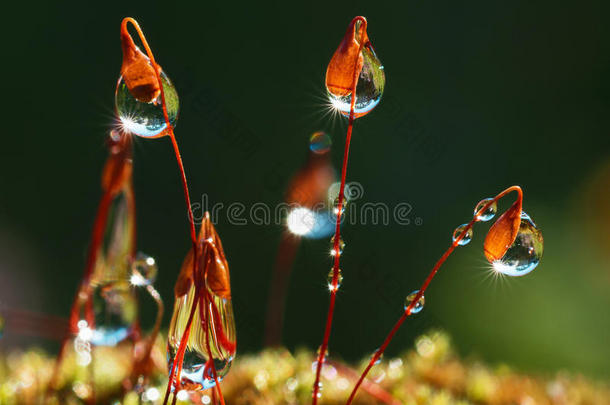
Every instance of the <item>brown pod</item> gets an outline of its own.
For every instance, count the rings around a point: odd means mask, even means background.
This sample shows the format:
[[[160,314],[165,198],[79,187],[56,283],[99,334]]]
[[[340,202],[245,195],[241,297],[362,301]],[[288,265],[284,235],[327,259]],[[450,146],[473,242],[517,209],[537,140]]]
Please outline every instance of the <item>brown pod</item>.
[[[206,277],[207,286],[212,293],[223,298],[231,298],[230,280],[228,263],[225,256],[220,239],[210,219],[209,213],[206,211],[198,238],[197,246],[198,250],[198,262],[196,271],[197,277],[197,281],[201,283],[202,277]],[[183,263],[174,291],[177,298],[188,293],[190,287],[193,282],[193,254],[192,249],[187,255]]]
[[[123,61],[121,69],[121,74],[130,93],[138,100],[142,102],[148,103],[157,99],[160,94],[160,87],[156,72],[149,59],[135,44],[125,25],[121,31],[121,39],[123,54]]]
[[[346,96],[351,94],[353,86],[354,77],[358,77],[363,66],[363,59],[360,40],[365,44],[369,42],[366,30],[366,19],[363,17],[355,17],[349,25],[343,40],[335,52],[327,68],[326,77],[326,86],[329,92],[336,96]]]
[[[521,224],[522,201],[520,198],[503,214],[502,214],[490,229],[486,237],[484,244],[484,253],[487,259],[491,263],[501,259],[515,240]]]

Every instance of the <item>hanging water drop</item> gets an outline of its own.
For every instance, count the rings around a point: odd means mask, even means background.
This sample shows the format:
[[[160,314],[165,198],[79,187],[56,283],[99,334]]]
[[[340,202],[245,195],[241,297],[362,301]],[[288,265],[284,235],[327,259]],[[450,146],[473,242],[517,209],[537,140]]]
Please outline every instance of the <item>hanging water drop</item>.
[[[137,302],[133,292],[127,282],[121,281],[94,285],[92,295],[95,318],[95,327],[92,332],[91,339],[92,344],[100,346],[114,346],[126,338],[127,338],[137,317]]]
[[[455,242],[465,230],[467,230],[466,231],[463,237],[458,241],[458,245],[463,246],[467,244],[471,241],[473,234],[473,232],[472,227],[468,227],[468,224],[464,224],[459,226],[454,230],[452,238],[453,242]]]
[[[375,52],[366,32],[366,28],[362,18],[356,18],[351,23],[342,42],[330,61],[326,75],[326,87],[331,105],[345,116],[349,116],[352,97],[353,79],[357,73],[356,96],[354,108],[354,119],[365,115],[374,109],[381,99],[385,85],[385,76],[384,67]]]
[[[478,203],[474,211],[475,218],[479,221],[483,221],[483,222],[491,220],[495,216],[497,212],[497,202],[492,198],[486,198]],[[484,211],[481,211],[485,205],[491,203]]]
[[[423,294],[418,301],[411,309],[411,314],[415,314],[421,312],[421,311],[424,307],[425,303],[425,299]],[[419,292],[419,290],[415,290],[407,296],[405,301],[404,310],[406,311],[411,304],[415,299],[417,295]]]
[[[113,201],[109,210],[103,242],[100,248],[90,285],[94,324],[92,326],[91,344],[102,346],[113,346],[127,338],[137,317],[137,302],[134,292],[129,285],[131,255],[133,244],[134,221],[132,207],[131,194],[123,191],[118,194]],[[87,312],[87,303],[83,303],[83,311]]]
[[[118,82],[115,95],[115,103],[117,113],[124,131],[130,133],[147,138],[152,138],[163,136],[167,126],[163,112],[162,99],[161,95],[148,102],[141,101],[133,95],[129,89],[125,80],[122,76]],[[179,101],[177,91],[165,73],[161,71],[160,76],[163,87],[166,108],[169,120],[172,127],[176,124],[179,108]]]
[[[189,253],[183,264],[175,289],[176,300],[168,334],[168,344],[167,348],[168,368],[171,372],[174,361],[176,361],[181,340],[185,331],[193,306],[196,306],[183,358],[182,370],[177,370],[181,375],[180,389],[193,390],[208,389],[215,385],[213,365],[219,382],[228,374],[236,353],[236,336],[235,323],[232,306],[228,264],[226,260],[220,239],[210,220],[209,214],[206,213],[198,239],[198,258],[196,271],[202,281],[205,273],[207,289],[197,288],[193,279],[193,252]]]
[[[345,243],[342,238],[339,238],[337,249],[335,249],[335,236],[333,236],[330,241],[330,252],[331,256],[335,256],[339,255],[340,256],[342,254],[345,247]]]
[[[340,288],[343,281],[343,278],[341,269],[338,269],[337,283],[336,286],[334,284],[333,286],[334,270],[332,267],[330,271],[328,274],[327,279],[327,283],[329,291],[336,291]]]
[[[536,268],[539,263],[543,253],[543,237],[541,232],[532,220],[526,213],[522,211],[520,225],[515,240],[500,259],[492,261],[492,265],[494,270],[509,276],[522,276],[529,273]]]
[[[184,355],[181,374],[181,387],[190,390],[208,389],[215,385],[211,363],[213,361],[219,382],[223,379],[229,371],[235,355],[235,324],[231,299],[210,294],[212,300],[203,308],[203,300],[200,301],[194,315],[192,324]],[[188,294],[176,299],[168,336],[168,369],[171,371],[190,312],[195,302],[195,288],[193,284]],[[206,341],[209,341],[212,357],[211,361],[207,348]],[[207,337],[205,331],[206,319],[209,331]]]
[[[158,272],[158,268],[154,258],[139,251],[135,259],[132,264],[132,272],[130,280],[132,285],[141,286],[152,285],[156,278]]]
[[[326,153],[331,149],[332,141],[329,135],[323,132],[319,131],[312,134],[309,140],[309,146],[311,151],[317,154],[324,154]]]

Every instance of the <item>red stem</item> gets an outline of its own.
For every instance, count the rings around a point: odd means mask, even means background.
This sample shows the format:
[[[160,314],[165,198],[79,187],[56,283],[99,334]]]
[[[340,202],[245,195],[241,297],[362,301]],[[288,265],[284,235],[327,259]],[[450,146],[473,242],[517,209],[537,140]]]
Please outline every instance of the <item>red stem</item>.
[[[190,197],[186,175],[177,141],[171,124],[168,115],[163,85],[160,75],[160,68],[155,61],[154,56],[138,23],[132,18],[125,18],[122,23],[121,29],[126,32],[128,23],[132,24],[136,30],[145,48],[151,64],[155,69],[156,77],[159,85],[163,112],[167,128],[167,133],[171,140],[177,163],[179,167],[184,195],[188,213],[190,234],[193,247],[193,280],[197,279],[196,275],[197,265],[197,241],[196,232]],[[178,369],[178,375],[180,372],[187,340],[191,329],[193,317],[201,289],[197,289],[194,299],[194,304],[181,339],[180,347],[184,347],[182,351],[178,351],[173,363],[172,371],[169,376],[168,387],[164,404],[165,405],[167,402],[170,386],[174,378],[174,374],[176,371],[176,360],[180,359],[180,369]],[[212,361],[212,369],[215,380],[217,379],[217,375],[215,367]],[[178,377],[175,382],[177,391],[181,380]],[[225,403],[219,388],[219,396],[222,403]],[[204,276],[204,281],[203,290],[207,290],[206,281]],[[208,346],[208,354],[211,359],[212,356]]]
[[[340,229],[344,198],[344,189],[345,185],[349,150],[353,127],[357,83],[360,72],[356,67],[354,71],[350,104],[350,109],[341,176],[341,181],[338,199],[336,227],[333,250],[338,253],[334,255],[334,260],[332,284],[330,291],[330,300],[325,329],[323,341],[319,350],[312,399],[312,405],[317,405],[319,392],[319,387],[320,377],[329,340],[331,331],[335,305],[340,261],[339,247],[340,239]],[[359,49],[355,63],[355,68],[358,63],[358,57],[361,53],[364,43],[362,36],[359,42]],[[362,25],[361,32],[366,33],[366,20],[361,17],[355,17],[360,20]]]
[[[429,285],[442,265],[452,253],[469,230],[473,227],[474,223],[478,222],[476,212],[473,218],[436,263],[414,298],[407,307],[402,315],[387,335],[383,343],[375,353],[371,359],[357,382],[345,405],[350,405],[356,394],[358,389],[364,380],[369,371],[384,352],[387,347],[402,324],[411,313],[413,309],[424,294]],[[481,208],[478,212],[484,212],[493,204],[510,192],[515,191],[518,193],[518,200],[522,200],[523,197],[521,188],[518,186],[512,186],[503,191]]]

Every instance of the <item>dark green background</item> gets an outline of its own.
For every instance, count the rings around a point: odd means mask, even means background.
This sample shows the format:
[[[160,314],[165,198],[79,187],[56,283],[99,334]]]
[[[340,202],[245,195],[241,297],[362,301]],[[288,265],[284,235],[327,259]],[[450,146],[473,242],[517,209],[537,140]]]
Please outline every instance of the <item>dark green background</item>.
[[[113,93],[121,62],[119,27],[122,16],[138,18],[159,61],[181,94],[181,116],[176,130],[195,202],[207,193],[211,202],[279,203],[289,178],[305,160],[309,135],[316,130],[327,130],[334,140],[333,160],[339,166],[346,122],[325,117],[324,71],[352,16],[367,16],[370,37],[387,71],[385,98],[372,114],[356,122],[347,179],[364,185],[366,202],[409,203],[424,225],[353,225],[345,228],[344,285],[339,295],[330,352],[351,359],[373,352],[402,311],[404,297],[421,283],[431,266],[447,246],[454,227],[468,220],[476,202],[516,183],[525,190],[524,208],[545,232],[545,256],[539,268],[528,277],[492,282],[481,250],[487,224],[476,227],[474,241],[451,257],[427,293],[426,310],[406,323],[389,349],[394,353],[408,348],[415,336],[435,326],[448,330],[462,353],[531,370],[570,369],[602,377],[610,376],[610,261],[608,239],[610,129],[610,39],[605,2],[476,1],[465,5],[455,1],[361,2],[195,2],[98,3],[82,2],[58,3],[15,2],[2,6],[2,81],[3,140],[0,159],[0,300],[3,304],[66,316],[82,269],[91,226],[100,192],[99,175],[105,156],[104,139],[113,121]],[[173,283],[189,244],[186,215],[176,166],[168,140],[137,140],[135,146],[135,183],[138,206],[138,248],[156,257],[161,267],[157,285],[171,308]],[[261,348],[270,275],[282,226],[231,226],[223,216],[218,225],[231,266],[240,353]],[[326,240],[304,242],[298,256],[289,293],[285,341],[290,348],[302,345],[314,348],[320,343],[328,296],[323,284],[330,265]],[[153,311],[144,310],[145,324]]]

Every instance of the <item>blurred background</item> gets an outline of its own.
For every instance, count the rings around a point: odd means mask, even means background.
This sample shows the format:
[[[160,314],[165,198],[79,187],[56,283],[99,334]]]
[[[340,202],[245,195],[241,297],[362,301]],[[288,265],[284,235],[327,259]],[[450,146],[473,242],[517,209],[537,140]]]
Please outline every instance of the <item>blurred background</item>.
[[[347,122],[329,115],[324,86],[325,68],[354,15],[367,16],[369,36],[386,70],[386,89],[379,107],[355,124],[347,180],[361,183],[364,193],[361,202],[407,203],[412,207],[410,225],[350,224],[344,228],[343,283],[338,300],[329,352],[352,361],[374,351],[401,313],[405,296],[420,285],[434,263],[448,245],[454,228],[470,219],[476,202],[516,183],[524,188],[524,208],[543,231],[545,254],[539,268],[524,278],[493,279],[481,248],[489,224],[477,225],[473,241],[450,258],[426,294],[426,309],[403,326],[388,351],[395,354],[411,346],[414,337],[434,327],[448,331],[461,354],[537,372],[565,369],[601,379],[610,378],[610,100],[610,35],[605,2],[487,2],[417,1],[386,4],[379,2],[190,2],[14,3],[2,7],[4,140],[0,153],[0,305],[66,318],[83,269],[87,245],[100,193],[99,177],[106,154],[104,141],[113,123],[113,94],[121,63],[119,24],[124,15],[138,19],[161,65],[173,81],[180,95],[181,113],[176,130],[195,203],[207,197],[209,204],[279,204],[291,177],[307,160],[309,137],[314,131],[325,131],[333,138],[332,161],[337,169],[341,162]],[[173,286],[190,241],[178,172],[169,141],[136,139],[134,160],[137,207],[138,249],[155,256],[161,270],[156,284],[170,309],[173,304]],[[223,210],[216,223],[230,263],[240,353],[255,351],[263,346],[265,315],[273,266],[284,225],[230,225]],[[285,346],[316,348],[321,342],[328,301],[326,276],[331,265],[326,239],[301,241],[290,282],[284,331]],[[57,343],[12,331],[8,324],[0,344],[4,348],[37,345],[56,351]],[[143,325],[152,324],[153,304],[143,302]]]

